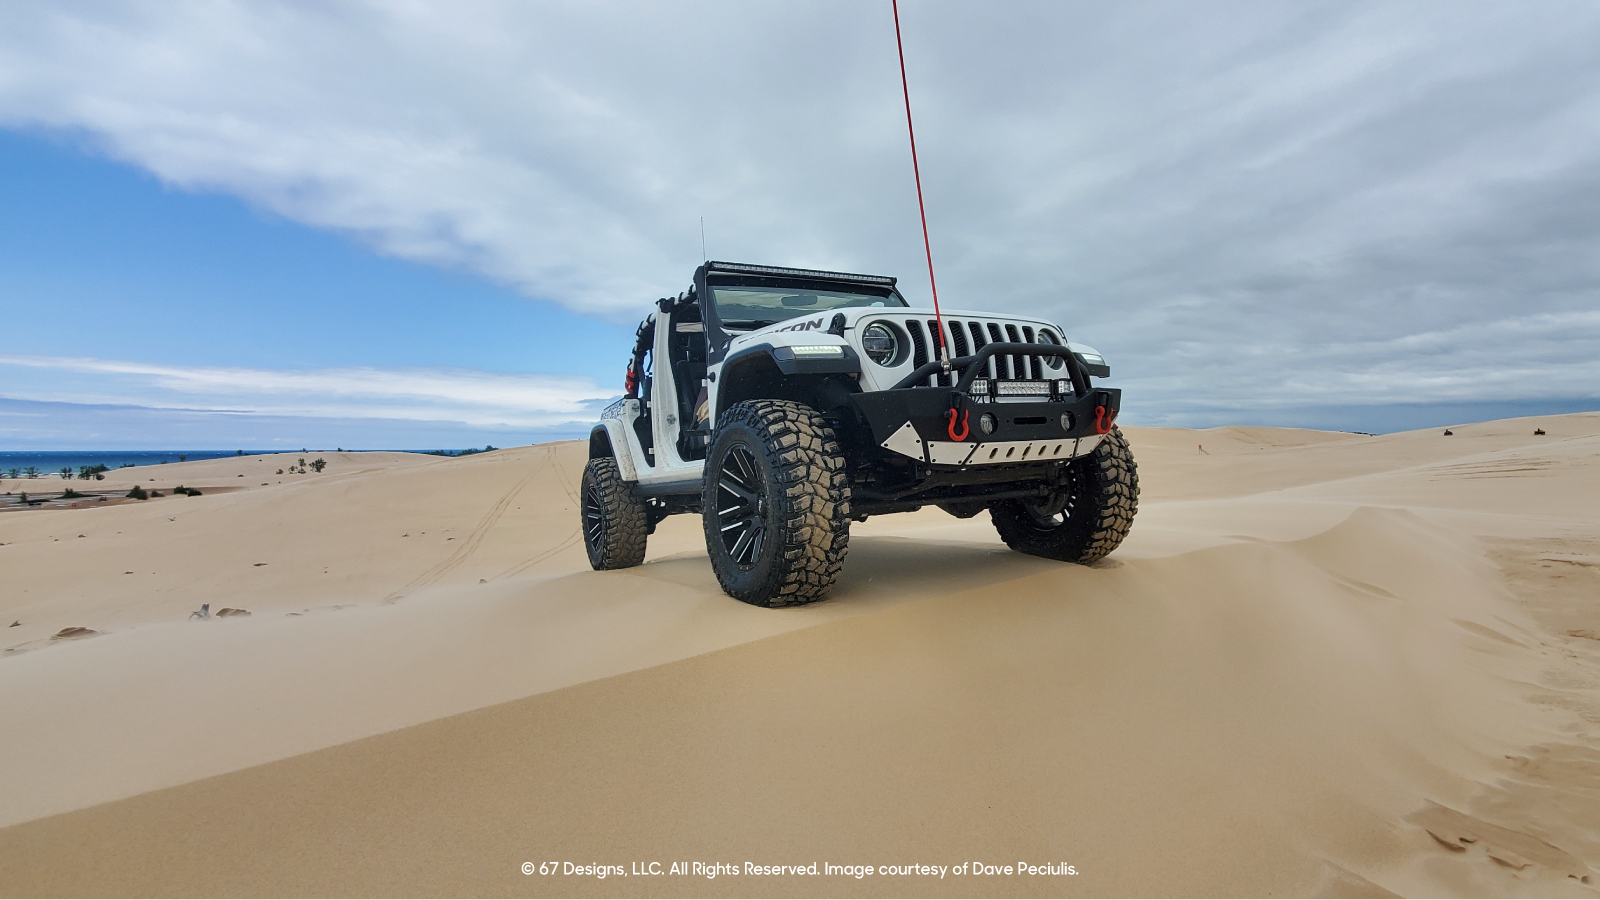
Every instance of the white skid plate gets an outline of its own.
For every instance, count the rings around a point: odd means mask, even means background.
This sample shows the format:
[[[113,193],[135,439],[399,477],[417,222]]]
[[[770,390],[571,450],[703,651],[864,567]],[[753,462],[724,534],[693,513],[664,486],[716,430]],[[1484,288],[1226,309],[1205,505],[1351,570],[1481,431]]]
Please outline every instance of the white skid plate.
[[[958,466],[1014,463],[1039,460],[1068,459],[1092,452],[1101,440],[1100,436],[1027,441],[971,442],[923,441],[907,421],[881,445],[885,448],[909,457],[933,464]]]

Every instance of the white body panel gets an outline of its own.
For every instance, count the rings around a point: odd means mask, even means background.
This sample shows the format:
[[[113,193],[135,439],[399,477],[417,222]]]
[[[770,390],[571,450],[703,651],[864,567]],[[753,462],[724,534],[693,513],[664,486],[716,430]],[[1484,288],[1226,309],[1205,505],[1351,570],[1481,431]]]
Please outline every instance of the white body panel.
[[[805,315],[733,337],[727,350],[730,356],[746,348],[768,343],[774,347],[829,344],[842,344],[852,347],[862,359],[861,387],[863,391],[888,390],[915,369],[912,355],[908,353],[894,366],[881,366],[867,359],[861,349],[861,332],[874,322],[881,320],[896,324],[905,330],[910,321],[923,323],[936,318],[932,309],[856,307]],[[1063,330],[1048,321],[1020,316],[960,310],[943,312],[944,319],[990,323],[1003,327],[1008,325],[1051,331],[1071,348],[1078,351],[1096,352],[1084,345],[1067,342]],[[826,331],[835,314],[843,314],[846,319],[843,337],[830,334]],[[929,359],[937,358],[936,345],[929,345],[928,350]],[[951,357],[962,356],[952,346]],[[1049,377],[1066,377],[1052,373]]]
[[[606,431],[623,480],[633,482],[638,481],[638,472],[634,462],[644,457],[631,424],[639,415],[639,400],[623,398],[615,402],[602,411],[600,424]]]
[[[651,418],[654,455],[644,454],[633,427],[633,422],[641,413],[640,400],[633,400],[624,422],[629,452],[633,454],[636,477],[631,479],[643,485],[668,484],[698,479],[703,468],[703,460],[682,460],[677,448],[678,415],[676,401],[677,384],[670,365],[653,369],[651,402],[654,413]],[[658,360],[668,358],[669,329],[661,327],[666,318],[663,314],[655,313],[650,317],[657,322],[652,358]]]

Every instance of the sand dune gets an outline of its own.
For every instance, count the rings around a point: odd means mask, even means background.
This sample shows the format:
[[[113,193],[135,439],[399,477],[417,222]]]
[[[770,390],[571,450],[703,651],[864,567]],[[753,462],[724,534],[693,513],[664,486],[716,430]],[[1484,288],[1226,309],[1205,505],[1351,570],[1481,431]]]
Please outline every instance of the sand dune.
[[[877,895],[1232,894],[1593,896],[1600,881],[1600,413],[1374,437],[1283,429],[1129,429],[1145,488],[1139,521],[1124,548],[1094,568],[1063,566],[1007,552],[983,517],[961,522],[934,510],[859,525],[844,578],[829,602],[796,610],[754,610],[721,595],[705,562],[697,521],[674,518],[657,530],[646,566],[620,573],[589,572],[575,527],[579,444],[543,445],[454,460],[389,454],[332,454],[322,475],[255,477],[282,458],[215,460],[113,474],[239,490],[102,508],[0,513],[0,613],[9,625],[0,666],[0,894],[242,894]],[[1078,874],[666,875],[522,875],[523,861],[632,866],[676,861],[805,865],[1069,864]],[[189,622],[200,603],[252,610],[249,618]],[[53,639],[72,625],[97,635]]]

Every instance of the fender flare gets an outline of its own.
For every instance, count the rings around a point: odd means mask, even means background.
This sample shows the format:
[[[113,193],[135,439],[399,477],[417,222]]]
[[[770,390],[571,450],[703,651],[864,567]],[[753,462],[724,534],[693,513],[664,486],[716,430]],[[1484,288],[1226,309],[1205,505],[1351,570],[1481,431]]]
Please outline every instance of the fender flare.
[[[753,357],[764,356],[771,360],[781,373],[786,376],[805,374],[857,374],[861,372],[861,362],[854,350],[847,344],[841,345],[844,354],[838,358],[816,359],[796,358],[790,345],[764,342],[743,348],[725,358],[721,365],[724,372],[742,362],[747,362]]]
[[[843,395],[860,390],[849,376],[858,375],[861,369],[860,360],[848,346],[842,358],[813,360],[796,358],[788,348],[759,344],[729,356],[721,365],[714,378],[715,386],[713,421],[718,423],[731,406],[743,400],[758,399],[783,399],[818,405],[819,398],[813,395],[833,382],[848,381],[850,386],[832,403],[821,403],[819,410],[845,403]]]
[[[588,459],[594,459],[610,456],[616,459],[623,480],[629,482],[638,482],[638,476],[631,453],[627,452],[629,445],[622,421],[617,419],[604,419],[593,427],[590,434]],[[624,452],[618,453],[615,448],[620,446]]]

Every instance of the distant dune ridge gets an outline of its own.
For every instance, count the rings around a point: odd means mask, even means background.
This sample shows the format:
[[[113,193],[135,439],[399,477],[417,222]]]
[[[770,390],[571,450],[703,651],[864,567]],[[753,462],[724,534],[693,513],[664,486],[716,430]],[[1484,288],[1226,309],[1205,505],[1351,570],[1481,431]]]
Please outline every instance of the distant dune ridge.
[[[933,509],[856,526],[846,571],[830,601],[797,610],[756,610],[720,594],[705,559],[698,519],[675,517],[657,529],[644,567],[591,573],[576,526],[582,443],[542,444],[454,460],[399,453],[327,453],[324,473],[278,475],[284,457],[239,457],[110,472],[96,490],[160,489],[167,496],[101,508],[0,512],[0,617],[7,621],[0,685],[0,894],[1094,895],[1595,896],[1600,877],[1600,413],[1511,420],[1381,436],[1265,428],[1127,429],[1145,489],[1133,535],[1094,568],[1056,564],[1007,552],[983,515],[963,522]],[[539,876],[520,866],[549,860],[620,866],[677,861],[770,865],[1072,865],[1078,875],[899,875]],[[188,620],[203,603],[252,615]],[[167,494],[178,483],[202,489],[199,498]]]

